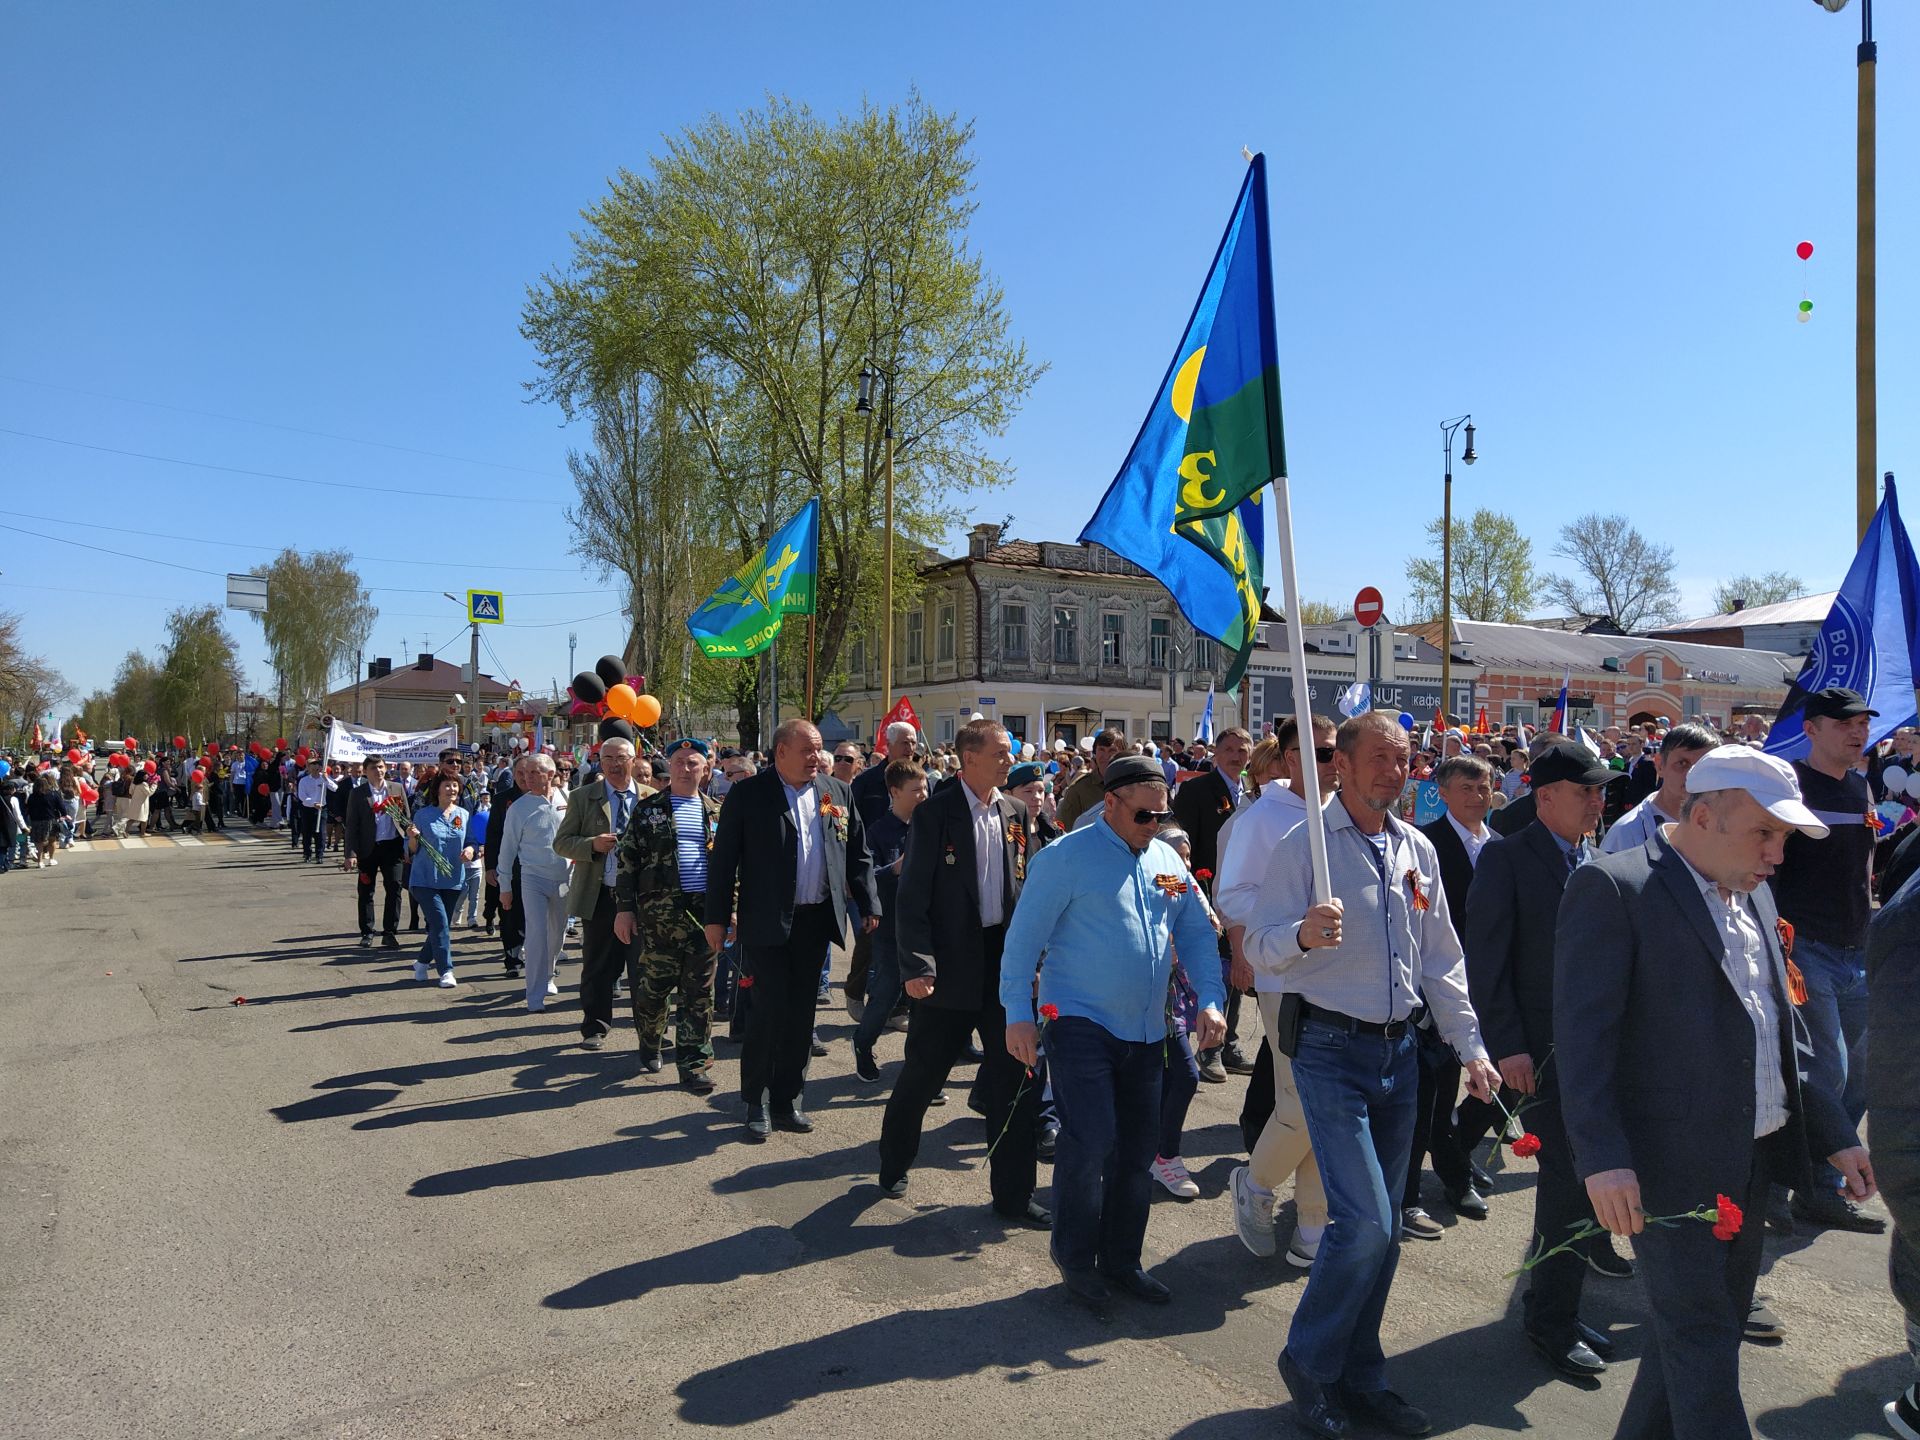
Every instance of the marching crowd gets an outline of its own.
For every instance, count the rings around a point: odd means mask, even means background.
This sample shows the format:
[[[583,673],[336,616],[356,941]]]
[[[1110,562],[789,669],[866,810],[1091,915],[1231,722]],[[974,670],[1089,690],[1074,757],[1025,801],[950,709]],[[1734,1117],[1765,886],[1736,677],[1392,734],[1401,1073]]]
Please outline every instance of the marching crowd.
[[[1383,712],[1155,748],[1112,730],[1039,754],[984,718],[930,752],[910,725],[890,726],[877,752],[788,720],[762,756],[683,737],[646,756],[617,722],[584,766],[565,753],[444,750],[431,765],[339,765],[281,746],[115,766],[93,801],[114,825],[219,824],[222,810],[284,827],[303,860],[353,872],[361,946],[398,950],[401,905],[423,933],[414,978],[455,988],[452,931],[484,926],[535,1013],[556,1003],[567,935],[579,935],[579,1043],[606,1046],[624,981],[641,1071],[659,1074],[669,1049],[682,1086],[714,1092],[716,1016],[736,1041],[745,1140],[814,1129],[804,1098],[834,946],[851,949],[845,994],[858,1079],[879,1084],[882,1039],[905,1032],[878,1136],[878,1185],[905,1196],[927,1118],[957,1065],[973,1061],[996,1214],[1047,1231],[1064,1286],[1087,1303],[1170,1298],[1141,1255],[1153,1188],[1197,1199],[1180,1140],[1197,1086],[1247,1075],[1230,1225],[1253,1256],[1280,1254],[1279,1196],[1294,1200],[1283,1260],[1309,1273],[1278,1363],[1300,1430],[1331,1438],[1357,1424],[1417,1436],[1428,1418],[1389,1387],[1379,1333],[1401,1243],[1441,1241],[1429,1194],[1469,1221],[1492,1213],[1491,1173],[1509,1153],[1538,1167],[1521,1329],[1549,1366],[1572,1377],[1604,1376],[1614,1341],[1580,1316],[1587,1278],[1642,1282],[1654,1318],[1619,1433],[1692,1437],[1748,1435],[1737,1370],[1741,1339],[1779,1341],[1787,1326],[1755,1294],[1764,1228],[1827,1227],[1878,1233],[1874,1172],[1858,1134],[1865,1114],[1869,955],[1905,942],[1920,827],[1905,806],[1914,735],[1866,751],[1870,711],[1856,693],[1832,689],[1806,701],[1807,758],[1791,765],[1694,722],[1570,736],[1456,732],[1418,737]],[[91,767],[59,762],[3,782],[19,849],[51,859],[85,808]],[[1920,1185],[1890,1158],[1905,1132],[1874,1134],[1895,1215]],[[1920,1440],[1920,1396],[1910,1390],[1887,1406],[1896,1433]],[[1895,1291],[1920,1299],[1920,1269],[1896,1236]],[[1432,781],[1441,809],[1415,825],[1410,781]],[[1920,1076],[1876,1031],[1876,1063]]]

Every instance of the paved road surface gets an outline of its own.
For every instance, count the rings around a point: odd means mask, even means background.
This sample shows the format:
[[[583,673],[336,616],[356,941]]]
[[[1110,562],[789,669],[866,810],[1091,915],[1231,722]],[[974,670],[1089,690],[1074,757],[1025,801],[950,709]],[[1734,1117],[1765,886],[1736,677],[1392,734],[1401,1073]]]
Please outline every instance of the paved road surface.
[[[1043,1236],[992,1224],[980,1164],[985,1138],[960,1085],[935,1113],[908,1201],[883,1199],[871,1183],[883,1091],[851,1077],[844,1014],[821,1012],[834,1049],[810,1090],[816,1133],[742,1146],[734,1099],[692,1100],[664,1076],[639,1077],[628,1042],[593,1055],[574,1047],[571,1008],[529,1017],[483,940],[460,937],[458,991],[414,986],[408,956],[361,953],[353,931],[350,879],[265,844],[95,850],[49,871],[0,876],[0,1392],[8,1437],[626,1436],[747,1427],[770,1436],[1033,1433],[1226,1439],[1284,1434],[1274,1356],[1302,1279],[1277,1261],[1254,1261],[1232,1236],[1224,1187],[1235,1156],[1239,1084],[1202,1088],[1187,1146],[1204,1198],[1156,1204],[1148,1248],[1176,1303],[1090,1315],[1054,1285]],[[1613,1326],[1625,1359],[1593,1390],[1551,1377],[1520,1340],[1511,1270],[1524,1245],[1531,1203],[1519,1176],[1504,1179],[1493,1219],[1405,1249],[1388,1324],[1395,1383],[1454,1435],[1610,1436],[1639,1349],[1637,1284],[1594,1281],[1587,1318]],[[1898,1312],[1884,1288],[1884,1239],[1831,1234],[1774,1247],[1764,1287],[1792,1331],[1785,1346],[1746,1350],[1749,1401],[1761,1435],[1792,1440],[1880,1434],[1879,1404],[1907,1379]],[[889,1079],[902,1042],[882,1042]]]

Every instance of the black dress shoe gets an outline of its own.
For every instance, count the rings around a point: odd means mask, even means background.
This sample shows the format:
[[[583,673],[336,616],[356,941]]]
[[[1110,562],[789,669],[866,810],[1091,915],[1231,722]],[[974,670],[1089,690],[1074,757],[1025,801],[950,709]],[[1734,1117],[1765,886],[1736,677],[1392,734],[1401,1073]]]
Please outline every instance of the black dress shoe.
[[[902,1198],[906,1195],[908,1188],[908,1177],[904,1175],[890,1178],[882,1174],[878,1180],[879,1188],[887,1195],[893,1198]]]
[[[1126,1271],[1101,1269],[1100,1274],[1113,1286],[1137,1299],[1153,1304],[1165,1304],[1170,1302],[1172,1295],[1171,1289],[1142,1268],[1136,1267]]]
[[[976,1064],[984,1060],[985,1056],[980,1046],[974,1040],[969,1040],[963,1049],[960,1058],[963,1062]]]
[[[1446,1191],[1446,1197],[1450,1206],[1458,1216],[1480,1220],[1488,1218],[1490,1211],[1486,1198],[1470,1186],[1457,1192],[1450,1189]]]
[[[856,1043],[854,1047],[855,1071],[859,1080],[866,1083],[876,1083],[880,1078],[880,1073],[874,1056],[870,1047],[860,1045]]]
[[[597,1031],[591,1034],[583,1036],[581,1043],[583,1048],[590,1051],[598,1051],[604,1048],[607,1033],[603,1031]]]
[[[384,950],[397,950],[402,949],[396,935],[388,934],[383,936],[380,947]]]
[[[1017,1211],[1005,1211],[995,1207],[994,1213],[1009,1223],[1040,1230],[1051,1230],[1053,1221],[1052,1212],[1031,1198],[1022,1209]]]
[[[1792,1198],[1791,1213],[1793,1220],[1817,1228],[1836,1229],[1875,1235],[1885,1232],[1885,1220],[1861,1210],[1839,1190],[1820,1189],[1812,1191],[1795,1190]]]
[[[1576,1338],[1569,1346],[1563,1346],[1528,1331],[1527,1339],[1557,1371],[1571,1377],[1583,1379],[1597,1379],[1606,1372],[1606,1362],[1587,1345],[1583,1339]]]
[[[1343,1385],[1341,1394],[1349,1414],[1374,1427],[1399,1436],[1415,1437],[1427,1435],[1432,1428],[1430,1419],[1425,1412],[1407,1402],[1395,1392],[1386,1389],[1362,1391]]]
[[[1494,1192],[1494,1178],[1478,1164],[1470,1164],[1469,1185],[1484,1198],[1490,1197]]]
[[[748,1103],[747,1108],[746,1128],[748,1141],[757,1142],[764,1141],[770,1137],[772,1127],[767,1106],[759,1103]]]
[[[1036,1140],[1036,1155],[1038,1159],[1051,1161],[1055,1155],[1060,1127],[1054,1121],[1041,1124]]]
[[[786,1110],[775,1110],[772,1117],[772,1124],[775,1129],[791,1133],[811,1133],[815,1128],[813,1123],[803,1110],[797,1106]]]
[[[639,1052],[639,1065],[642,1072],[648,1074],[659,1074],[663,1068],[663,1059],[659,1049],[642,1046]]]
[[[360,939],[360,948],[365,949],[369,949],[373,948],[373,941],[371,935],[362,935]]]
[[[1071,1295],[1085,1303],[1094,1304],[1103,1303],[1111,1298],[1111,1290],[1097,1271],[1059,1267],[1062,1283]]]
[[[691,1093],[697,1096],[705,1096],[711,1094],[716,1088],[716,1083],[706,1069],[682,1073],[681,1084]]]
[[[1294,1420],[1297,1427],[1309,1434],[1335,1440],[1346,1435],[1347,1415],[1341,1400],[1334,1394],[1332,1387],[1323,1386],[1299,1368],[1287,1351],[1283,1350],[1278,1360],[1279,1372],[1294,1404]]]
[[[1576,1318],[1575,1323],[1576,1336],[1602,1360],[1611,1360],[1615,1352],[1615,1343],[1610,1337]]]

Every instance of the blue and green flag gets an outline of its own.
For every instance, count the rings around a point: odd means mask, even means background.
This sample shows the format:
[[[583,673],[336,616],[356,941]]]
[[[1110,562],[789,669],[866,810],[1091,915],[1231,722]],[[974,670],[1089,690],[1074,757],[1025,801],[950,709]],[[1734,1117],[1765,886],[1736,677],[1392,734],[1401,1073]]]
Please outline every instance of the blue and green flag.
[[[1197,305],[1132,449],[1080,539],[1104,545],[1152,574],[1167,588],[1195,628],[1236,653],[1225,688],[1236,686],[1250,657],[1262,601],[1265,523],[1261,493],[1270,480],[1286,474],[1263,156],[1254,157]]]
[[[688,617],[687,625],[698,647],[708,658],[747,658],[763,652],[779,634],[786,614],[814,614],[818,563],[818,502],[817,498],[774,533],[763,549],[730,577]]]

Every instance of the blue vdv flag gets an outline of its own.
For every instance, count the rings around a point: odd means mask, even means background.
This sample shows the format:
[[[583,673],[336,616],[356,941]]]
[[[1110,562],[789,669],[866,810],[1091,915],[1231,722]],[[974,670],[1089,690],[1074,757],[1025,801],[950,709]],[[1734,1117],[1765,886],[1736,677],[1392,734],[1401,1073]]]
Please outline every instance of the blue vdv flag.
[[[1879,714],[1869,731],[1869,746],[1916,720],[1914,651],[1920,639],[1920,571],[1909,535],[1900,519],[1894,482],[1888,477],[1883,498],[1808,657],[1766,739],[1765,751],[1787,759],[1804,758],[1810,747],[1803,725],[1804,700],[1810,693],[1836,686],[1858,691]]]
[[[687,626],[701,652],[709,658],[747,658],[763,652],[778,637],[786,614],[814,614],[818,564],[819,501],[817,497],[771,535],[766,545],[688,616]]]
[[[1263,157],[1255,155],[1195,308],[1129,455],[1079,539],[1099,543],[1149,572],[1166,587],[1196,630],[1219,641],[1235,654],[1225,687],[1235,687],[1250,656],[1262,603],[1265,523],[1261,494],[1271,480],[1286,473]]]

